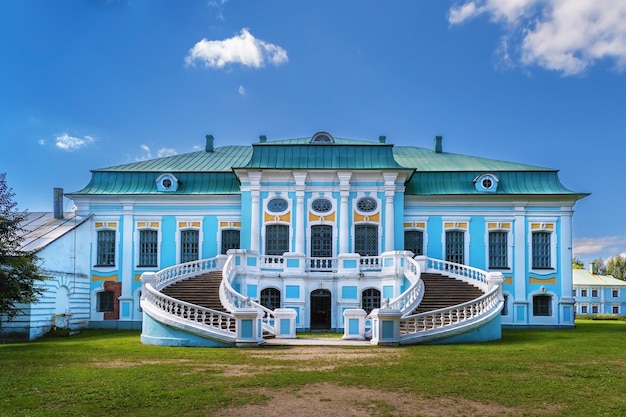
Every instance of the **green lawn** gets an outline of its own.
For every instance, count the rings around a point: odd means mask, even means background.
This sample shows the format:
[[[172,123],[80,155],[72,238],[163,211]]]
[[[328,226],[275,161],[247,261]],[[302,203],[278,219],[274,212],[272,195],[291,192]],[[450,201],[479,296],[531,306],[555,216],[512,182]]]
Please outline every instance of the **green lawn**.
[[[463,400],[469,403],[501,408],[501,415],[626,416],[626,321],[578,321],[576,330],[504,329],[502,340],[483,344],[416,346],[391,348],[379,347],[275,348],[225,349],[157,347],[140,345],[139,332],[87,330],[70,337],[47,337],[34,342],[0,344],[0,416],[201,416],[220,415],[239,406],[269,403],[268,392],[291,392],[319,383],[326,383],[332,386],[396,393],[423,401]],[[404,415],[389,405],[364,414],[382,416]],[[464,415],[481,415],[479,411],[468,410]]]

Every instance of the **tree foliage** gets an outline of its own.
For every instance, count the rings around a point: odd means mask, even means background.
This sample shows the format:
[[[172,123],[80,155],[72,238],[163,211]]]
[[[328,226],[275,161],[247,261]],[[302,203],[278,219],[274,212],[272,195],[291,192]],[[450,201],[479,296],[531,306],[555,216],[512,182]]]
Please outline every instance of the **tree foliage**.
[[[577,257],[573,257],[572,260],[572,268],[575,269],[584,269],[584,262]]]
[[[622,280],[626,280],[626,256],[617,255],[608,259],[606,263],[606,267],[607,275],[611,275],[615,278]]]
[[[0,172],[0,327],[3,319],[10,321],[20,312],[18,304],[36,302],[43,291],[43,287],[35,285],[44,279],[38,265],[38,259],[35,253],[21,250],[21,243],[23,242],[21,225],[27,216],[26,212],[17,211],[17,203],[13,201],[14,195],[12,189],[6,185],[6,174]]]

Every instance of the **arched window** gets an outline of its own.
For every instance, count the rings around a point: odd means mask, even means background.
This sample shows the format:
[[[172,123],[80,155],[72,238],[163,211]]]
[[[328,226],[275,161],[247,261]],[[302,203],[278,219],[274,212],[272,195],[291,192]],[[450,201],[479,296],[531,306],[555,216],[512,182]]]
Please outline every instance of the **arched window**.
[[[260,304],[269,309],[273,310],[277,309],[281,307],[281,294],[279,289],[273,288],[266,288],[261,291],[260,296]]]
[[[373,309],[380,308],[381,300],[381,294],[379,290],[372,288],[362,291],[362,298],[361,307],[368,315]]]

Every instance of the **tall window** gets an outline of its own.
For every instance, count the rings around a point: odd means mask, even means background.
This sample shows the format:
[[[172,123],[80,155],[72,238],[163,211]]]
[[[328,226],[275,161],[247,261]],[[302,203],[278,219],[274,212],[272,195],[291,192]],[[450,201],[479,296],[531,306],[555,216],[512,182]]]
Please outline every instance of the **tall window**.
[[[240,231],[236,229],[223,229],[222,232],[222,241],[221,254],[226,254],[229,249],[240,249]]]
[[[158,250],[158,231],[154,230],[141,230],[139,237],[139,267],[154,267],[158,266],[157,260]]]
[[[462,264],[464,263],[464,231],[446,231],[446,261]]]
[[[362,305],[361,307],[368,315],[373,309],[380,308],[381,302],[381,294],[379,290],[372,288],[362,291]]]
[[[266,242],[266,248],[265,253],[268,255],[282,256],[284,253],[289,251],[289,226],[283,225],[266,225],[266,234],[265,238]]]
[[[533,316],[552,316],[552,297],[548,295],[534,295],[533,298]]]
[[[404,249],[412,252],[416,255],[424,255],[423,244],[423,231],[417,230],[406,230],[404,234]]]
[[[265,307],[271,310],[277,309],[281,307],[281,294],[279,289],[273,288],[266,288],[261,291],[260,296],[260,304]]]
[[[536,232],[532,234],[532,269],[551,269],[551,241],[550,243],[551,233],[547,232]]]
[[[199,230],[182,230],[181,233],[181,250],[180,259],[181,263],[189,262],[194,261],[199,259]]]
[[[375,225],[366,225],[355,225],[355,252],[360,254],[362,256],[378,256],[378,227]]]
[[[496,269],[503,269],[508,268],[507,251],[508,251],[507,242],[508,233],[503,231],[493,231],[489,233],[489,268]]]
[[[113,230],[102,230],[97,232],[97,266],[115,266],[115,244],[116,232]]]

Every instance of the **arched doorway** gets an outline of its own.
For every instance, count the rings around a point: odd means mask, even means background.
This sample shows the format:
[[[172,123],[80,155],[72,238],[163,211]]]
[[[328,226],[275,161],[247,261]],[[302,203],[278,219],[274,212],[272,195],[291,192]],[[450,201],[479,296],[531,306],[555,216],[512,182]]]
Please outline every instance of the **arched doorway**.
[[[310,322],[310,326],[311,330],[331,330],[331,294],[329,290],[323,289],[318,289],[311,292],[310,299],[310,309],[311,313]]]

